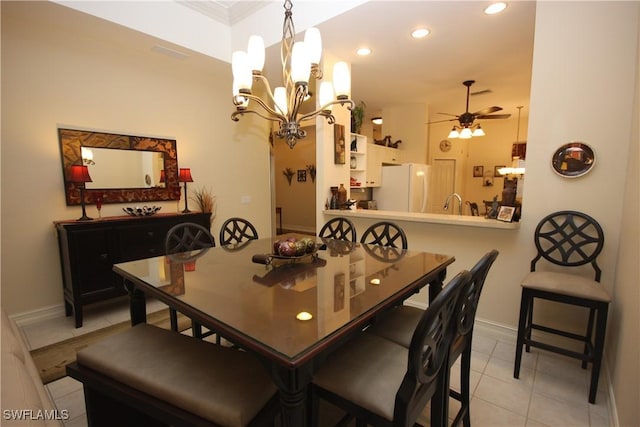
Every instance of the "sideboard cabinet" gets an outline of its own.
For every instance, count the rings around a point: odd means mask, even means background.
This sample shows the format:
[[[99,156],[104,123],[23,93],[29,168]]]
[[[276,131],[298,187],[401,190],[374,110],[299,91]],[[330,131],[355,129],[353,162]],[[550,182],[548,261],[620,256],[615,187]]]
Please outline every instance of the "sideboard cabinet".
[[[66,316],[74,315],[76,328],[81,327],[83,320],[83,306],[89,304],[124,295],[125,291],[122,278],[112,271],[113,264],[139,259],[164,255],[164,239],[168,230],[175,225],[185,222],[193,222],[204,226],[209,230],[211,214],[195,212],[184,214],[159,214],[143,217],[112,217],[90,221],[58,221],[54,223],[57,231],[61,264]]]

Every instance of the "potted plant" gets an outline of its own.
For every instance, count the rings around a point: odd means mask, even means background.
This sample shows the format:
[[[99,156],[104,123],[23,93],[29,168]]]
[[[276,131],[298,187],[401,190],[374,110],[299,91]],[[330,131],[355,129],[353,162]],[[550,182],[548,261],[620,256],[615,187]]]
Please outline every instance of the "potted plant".
[[[366,105],[364,101],[360,101],[351,111],[351,132],[359,134],[364,120],[365,110]]]
[[[192,192],[192,200],[196,202],[201,212],[211,213],[211,222],[212,224],[216,214],[216,198],[213,194],[211,190],[203,187],[197,189]]]

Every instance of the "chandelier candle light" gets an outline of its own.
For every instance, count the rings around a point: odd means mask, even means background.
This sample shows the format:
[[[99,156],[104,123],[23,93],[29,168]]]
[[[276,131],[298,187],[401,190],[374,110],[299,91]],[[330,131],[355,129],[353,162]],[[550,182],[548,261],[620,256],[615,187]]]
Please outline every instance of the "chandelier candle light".
[[[322,44],[319,29],[312,27],[306,30],[304,41],[294,42],[295,30],[292,18],[292,2],[288,0],[284,3],[285,13],[281,46],[282,75],[284,86],[278,87],[272,92],[268,81],[262,73],[265,59],[265,48],[263,38],[254,35],[250,37],[247,51],[235,51],[232,56],[233,86],[233,100],[236,110],[231,116],[232,121],[238,121],[241,116],[247,113],[255,114],[265,119],[279,123],[279,128],[275,136],[285,140],[291,149],[299,140],[306,137],[307,132],[301,128],[301,123],[323,115],[330,125],[336,122],[331,110],[334,104],[346,105],[350,111],[356,105],[349,99],[350,85],[350,78],[348,66],[345,62],[336,62],[333,71],[333,85],[326,80],[321,83],[319,91],[319,109],[309,113],[298,115],[303,102],[309,98],[309,80],[311,76],[318,80],[322,79],[322,72],[319,66],[322,53]],[[252,84],[259,81],[265,86],[268,100],[252,94]],[[248,105],[251,100],[258,105],[257,110]]]

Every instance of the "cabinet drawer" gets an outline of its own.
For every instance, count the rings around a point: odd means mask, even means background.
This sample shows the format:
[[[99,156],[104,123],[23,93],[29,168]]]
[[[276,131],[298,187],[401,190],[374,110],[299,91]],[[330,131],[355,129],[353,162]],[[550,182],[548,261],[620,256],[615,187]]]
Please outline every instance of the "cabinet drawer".
[[[119,259],[113,262],[121,262],[157,256],[164,254],[164,240],[167,232],[172,224],[146,224],[148,225],[126,226],[119,228],[118,233],[118,237],[120,250]]]

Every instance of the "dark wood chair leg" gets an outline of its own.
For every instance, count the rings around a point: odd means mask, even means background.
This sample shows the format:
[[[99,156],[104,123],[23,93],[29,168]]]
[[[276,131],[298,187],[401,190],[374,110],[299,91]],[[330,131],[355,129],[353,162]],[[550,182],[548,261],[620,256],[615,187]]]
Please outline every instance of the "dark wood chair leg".
[[[194,321],[192,321],[192,326],[193,336],[199,339],[203,339],[202,326]]]
[[[602,357],[604,346],[606,327],[608,312],[608,304],[603,302],[602,306],[597,309],[596,332],[593,358],[593,362],[590,385],[589,400],[590,403],[595,404],[598,386]]]
[[[179,332],[178,330],[178,326],[177,313],[175,309],[170,308],[169,310],[170,324],[171,330],[175,332]]]
[[[530,307],[529,300],[530,297],[527,291],[523,289],[522,293],[517,338],[516,351],[514,371],[514,378],[519,378],[519,374],[520,370],[522,355],[525,337],[526,321],[529,318],[528,309]]]
[[[589,316],[587,328],[585,335],[585,341],[583,354],[586,356],[589,354],[590,348],[590,344],[593,338],[593,331],[595,318],[596,310],[595,308],[590,308],[589,312]],[[588,362],[587,360],[582,360],[582,368],[585,369],[587,368]]]
[[[527,319],[525,329],[525,337],[527,341],[530,341],[533,328],[533,313],[534,297],[527,292],[528,295],[527,300],[527,309],[526,307]],[[525,347],[526,353],[530,352],[530,345],[527,343]]]
[[[469,343],[468,348],[463,352],[461,360],[461,384],[460,388],[461,392],[461,403],[463,414],[463,427],[471,427],[470,418],[470,375],[471,353],[471,343]]]

